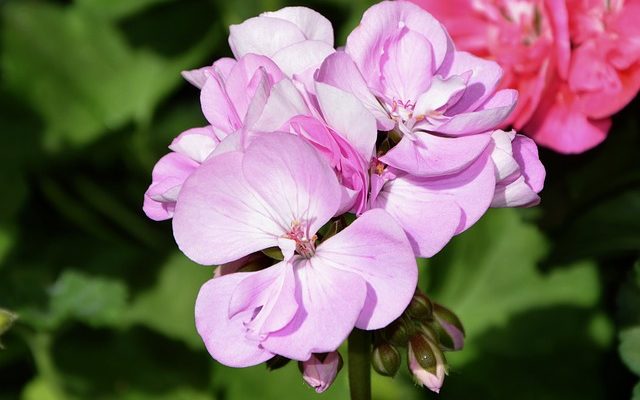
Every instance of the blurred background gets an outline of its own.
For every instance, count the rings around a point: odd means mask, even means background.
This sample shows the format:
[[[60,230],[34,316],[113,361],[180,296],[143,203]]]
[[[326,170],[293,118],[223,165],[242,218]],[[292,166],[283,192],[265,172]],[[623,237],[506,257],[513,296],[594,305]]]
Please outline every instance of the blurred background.
[[[197,90],[182,80],[179,71],[209,64],[216,58],[228,55],[227,26],[262,12],[294,3],[281,0],[70,0],[64,1],[0,0],[0,68],[0,307],[18,314],[19,320],[0,338],[0,399],[36,400],[101,399],[146,400],[347,399],[346,370],[324,395],[318,396],[303,383],[295,363],[271,373],[263,366],[240,370],[228,369],[211,360],[194,329],[193,304],[200,285],[212,276],[212,269],[192,264],[176,249],[169,222],[153,223],[140,210],[153,165],[165,153],[172,138],[188,127],[204,125]],[[640,373],[640,268],[636,265],[640,244],[639,99],[614,118],[612,133],[602,146],[579,156],[562,156],[543,150],[541,155],[548,173],[541,207],[524,210],[492,210],[473,228],[453,240],[445,251],[423,264],[421,286],[431,298],[453,309],[462,319],[468,333],[464,351],[449,355],[450,371],[439,399],[630,399]],[[333,21],[339,45],[372,2],[358,0],[296,1],[319,11]],[[382,400],[437,398],[414,384],[406,370],[394,379],[374,376],[374,398]],[[640,400],[640,385],[633,398]]]

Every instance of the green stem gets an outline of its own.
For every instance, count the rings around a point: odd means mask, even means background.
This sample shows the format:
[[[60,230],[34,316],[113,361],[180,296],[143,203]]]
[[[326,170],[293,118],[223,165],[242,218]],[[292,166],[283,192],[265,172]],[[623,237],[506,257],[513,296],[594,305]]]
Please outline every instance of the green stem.
[[[371,400],[371,340],[370,333],[354,328],[348,339],[348,372],[351,400]]]

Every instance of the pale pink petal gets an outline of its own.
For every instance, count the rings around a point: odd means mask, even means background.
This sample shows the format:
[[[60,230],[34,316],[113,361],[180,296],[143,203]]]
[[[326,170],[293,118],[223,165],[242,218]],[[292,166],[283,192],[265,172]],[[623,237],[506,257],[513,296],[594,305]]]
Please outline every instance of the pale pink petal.
[[[306,259],[300,257],[296,259],[294,267],[296,278],[296,296],[299,308],[292,321],[282,330],[272,333],[262,342],[263,347],[269,351],[295,360],[304,361],[310,358],[312,353],[321,353],[334,351],[342,344],[354,327],[364,304],[367,293],[366,281],[358,274],[337,269],[327,265],[317,257]]]
[[[173,216],[175,208],[175,201],[184,181],[197,169],[198,163],[181,154],[175,153],[169,153],[160,159],[156,164],[152,172],[152,182],[145,194],[143,206],[143,210],[150,219],[158,221],[169,219]]]
[[[380,159],[384,163],[417,176],[441,176],[459,172],[479,157],[491,141],[491,136],[487,134],[474,135],[455,137],[444,137],[418,132],[414,141],[404,136],[400,142]]]
[[[492,139],[494,144],[494,148],[491,154],[491,158],[496,168],[496,180],[501,181],[509,177],[515,173],[519,172],[520,167],[513,154],[513,145],[512,143],[515,136],[515,131],[506,132],[501,130],[497,130],[492,133]]]
[[[536,192],[532,190],[530,186],[526,182],[524,176],[519,176],[517,179],[507,184],[500,184],[496,186],[494,197],[491,203],[491,207],[497,208],[502,207],[528,207],[537,205],[540,201],[540,199]]]
[[[457,75],[444,79],[438,76],[435,76],[431,83],[429,90],[422,94],[417,101],[414,110],[414,115],[423,115],[435,111],[448,104],[450,104],[458,99],[460,95],[467,88],[463,78]]]
[[[531,187],[534,192],[538,193],[543,189],[546,173],[545,169],[538,156],[538,149],[534,141],[527,137],[522,135],[516,135],[512,143],[514,157],[520,167],[521,172],[525,179],[527,185]]]
[[[291,22],[299,28],[307,39],[312,40],[321,41],[333,48],[333,29],[330,21],[319,13],[311,9],[304,7],[286,7],[274,12],[265,12],[260,15],[263,17],[267,17],[285,20]]]
[[[433,70],[433,51],[431,45],[427,39],[421,35],[405,28],[400,30],[388,40],[385,50],[385,55],[382,59],[382,80],[384,87],[384,92],[389,100],[408,101],[415,102],[421,93],[425,92],[430,87]]]
[[[365,212],[348,227],[319,246],[315,258],[322,260],[323,265],[358,274],[367,282],[366,300],[355,325],[361,329],[379,329],[386,326],[402,314],[411,300],[417,284],[418,270],[412,249],[402,228],[385,211],[377,209]]]
[[[239,59],[231,70],[225,82],[225,89],[240,119],[244,120],[251,101],[259,87],[262,79],[266,80],[266,85],[271,86],[284,78],[284,74],[270,58],[253,54],[248,54]]]
[[[209,159],[197,169],[183,185],[177,204],[173,221],[174,236],[179,247],[189,258],[201,264],[216,265],[236,260],[253,252],[277,245],[277,238],[286,232],[286,228],[278,217],[248,184],[242,173],[242,154],[235,152],[230,152]]]
[[[445,177],[429,178],[420,178],[407,175],[401,176],[386,183],[373,204],[377,207],[385,208],[404,228],[415,250],[420,251],[420,246],[424,246],[427,255],[444,243],[452,228],[451,221],[458,216],[454,207],[444,207],[439,203],[444,202],[454,203],[463,211],[453,230],[456,235],[472,226],[487,210],[492,200],[496,183],[493,163],[489,156],[492,149],[487,149],[475,162],[457,174]],[[424,211],[433,221],[431,226],[421,227],[412,219],[420,206],[424,206]],[[435,202],[434,206],[426,207],[427,202]],[[442,226],[442,232],[435,231]],[[444,212],[439,214],[440,206]],[[429,234],[436,234],[433,238]]]
[[[390,118],[387,112],[381,105],[368,88],[361,73],[357,68],[350,56],[342,51],[339,51],[326,58],[316,75],[316,80],[336,87],[352,94],[361,101],[364,106],[374,115],[377,121],[378,129],[386,131],[391,130],[395,124]]]
[[[210,125],[205,127],[201,127],[189,129],[174,139],[169,147],[173,151],[182,154],[199,163],[202,163],[211,153],[215,148],[219,142],[219,140],[216,136],[212,127]]]
[[[204,115],[210,124],[219,129],[227,133],[233,132],[241,126],[241,119],[236,110],[233,103],[228,94],[220,77],[214,74],[206,82],[201,91],[200,96],[201,107]]]
[[[493,94],[503,75],[503,71],[499,64],[494,61],[486,60],[466,52],[456,51],[454,54],[453,62],[449,68],[446,75],[448,77],[465,74],[470,71],[471,74],[467,82],[467,87],[462,96],[455,105],[451,107],[448,111],[451,115],[458,114],[475,110]]]
[[[310,69],[313,71],[320,67],[325,58],[335,51],[332,46],[322,41],[307,40],[302,42],[296,43],[283,48],[272,55],[273,60],[282,70],[286,74],[291,77],[297,74],[301,74]]]
[[[180,73],[187,81],[199,89],[202,89],[207,79],[211,74],[216,73],[220,74],[224,79],[228,76],[230,71],[237,61],[232,58],[222,58],[213,63],[213,65],[191,70],[183,71]]]
[[[228,318],[228,306],[232,295],[238,284],[252,273],[235,273],[210,280],[202,286],[196,300],[195,313],[196,328],[203,340],[209,353],[215,359],[225,365],[233,367],[246,367],[259,364],[273,357],[273,354],[259,346],[259,342],[246,339],[244,321],[250,317],[249,311],[237,314],[232,318]]]
[[[370,85],[379,79],[380,73],[379,60],[383,53],[384,42],[395,33],[398,28],[405,27],[421,35],[431,43],[433,51],[434,68],[438,69],[453,50],[453,46],[447,33],[440,23],[428,13],[414,4],[404,1],[383,1],[371,7],[364,13],[361,23],[349,36],[347,40],[346,51],[351,56]]]
[[[256,195],[262,197],[277,213],[279,219],[286,228],[290,228],[295,221],[306,224],[310,237],[336,213],[340,204],[340,188],[335,173],[310,144],[301,138],[287,133],[271,133],[255,138],[246,151],[242,169],[248,182],[252,187]]]
[[[272,87],[269,97],[264,107],[261,115],[253,125],[252,129],[263,131],[276,131],[282,129],[289,120],[298,115],[308,115],[311,113],[301,94],[298,91],[293,82],[287,79],[284,79]]]
[[[293,23],[279,18],[263,17],[255,17],[245,21],[238,25],[230,25],[229,44],[233,52],[234,56],[238,59],[244,55],[250,53],[267,56],[271,56],[281,49],[302,41],[306,40],[304,33]]]
[[[377,136],[376,121],[373,116],[356,97],[351,94],[330,85],[317,82],[316,87],[317,98],[324,118],[328,125],[336,131],[352,145],[362,156],[367,161],[373,157]]]
[[[249,338],[263,340],[271,332],[279,330],[286,326],[292,319],[298,308],[295,297],[295,279],[292,266],[284,261],[248,276],[237,285],[229,301],[229,318],[232,318],[239,313],[249,311],[253,314],[257,311],[257,315],[253,316],[245,321],[246,334]]]
[[[442,124],[433,128],[437,132],[456,136],[461,135],[469,135],[487,131],[499,127],[502,122],[509,116],[516,104],[517,100],[517,91],[510,89],[505,89],[498,92],[486,102],[476,111],[459,114],[450,114],[450,110],[446,112],[452,117],[449,120]]]

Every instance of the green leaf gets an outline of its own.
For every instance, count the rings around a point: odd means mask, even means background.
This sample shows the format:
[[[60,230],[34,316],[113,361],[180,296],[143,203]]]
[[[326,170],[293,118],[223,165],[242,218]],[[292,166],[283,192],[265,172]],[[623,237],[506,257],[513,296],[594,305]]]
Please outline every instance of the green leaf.
[[[604,391],[598,373],[604,350],[611,341],[612,323],[597,307],[600,289],[595,264],[587,262],[557,268],[543,274],[536,266],[547,255],[548,243],[536,227],[522,220],[516,210],[491,210],[469,231],[454,239],[442,253],[432,259],[428,266],[431,279],[426,293],[437,302],[445,305],[459,316],[468,334],[463,351],[446,354],[452,369],[439,398],[528,399],[598,399]],[[532,380],[530,376],[545,376],[544,380]],[[581,359],[579,367],[574,364],[577,356]],[[579,368],[581,373],[575,374],[575,368]]]
[[[56,385],[49,381],[43,378],[38,376],[27,384],[24,389],[21,396],[21,400],[70,400],[65,394],[60,392]]]
[[[156,4],[163,3],[174,0],[100,0],[76,0],[78,7],[90,13],[106,18],[118,19],[126,17],[141,11]]]
[[[213,277],[213,269],[198,265],[190,261],[181,253],[174,253],[161,269],[157,280],[154,286],[136,297],[133,301],[125,317],[126,321],[130,324],[140,324],[146,326],[171,338],[183,341],[194,349],[203,349],[203,344],[195,329],[194,316],[194,310],[195,300],[202,284]]]
[[[58,325],[68,319],[76,319],[95,327],[112,326],[117,326],[121,324],[123,315],[127,307],[127,288],[121,282],[111,279],[89,276],[79,272],[71,271],[65,271],[50,290],[50,308],[49,313],[54,325]]]
[[[640,326],[638,327],[629,328],[620,332],[620,342],[619,351],[622,358],[625,363],[635,374],[640,375]]]
[[[13,2],[4,7],[3,47],[2,68],[4,77],[13,92],[24,97],[44,118],[47,128],[45,138],[47,146],[54,149],[65,143],[80,145],[93,141],[106,132],[120,128],[130,121],[146,123],[160,100],[182,81],[179,71],[196,63],[205,53],[208,47],[204,41],[185,52],[179,59],[168,61],[150,52],[132,49],[117,29],[108,21],[73,7],[60,7],[49,4],[30,2]],[[41,67],[46,65],[46,74]]]

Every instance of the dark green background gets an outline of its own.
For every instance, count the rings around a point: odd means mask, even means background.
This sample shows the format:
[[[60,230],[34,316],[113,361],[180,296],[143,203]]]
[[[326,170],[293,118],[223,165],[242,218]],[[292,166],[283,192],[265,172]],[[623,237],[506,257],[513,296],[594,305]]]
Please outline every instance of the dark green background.
[[[229,53],[226,27],[263,11],[287,6],[287,1],[103,0],[47,1],[1,1],[0,101],[0,306],[20,314],[18,324],[1,338],[5,349],[0,351],[0,399],[51,400],[70,399],[181,400],[292,399],[319,398],[302,381],[294,364],[271,374],[263,366],[242,370],[226,369],[210,359],[193,328],[193,305],[199,286],[211,276],[212,269],[194,265],[176,250],[169,222],[153,223],[141,213],[142,195],[149,183],[151,169],[172,138],[188,127],[206,124],[200,113],[197,90],[180,79],[179,70],[201,66]],[[611,135],[601,147],[580,156],[563,156],[541,151],[549,173],[541,207],[528,210],[491,210],[476,226],[453,241],[443,253],[423,264],[421,285],[431,297],[455,310],[464,321],[468,334],[465,350],[449,356],[451,370],[441,394],[441,399],[630,399],[640,370],[640,271],[633,267],[640,248],[640,184],[638,100],[615,118]],[[369,1],[329,0],[306,2],[333,21],[339,45],[356,24]],[[374,377],[374,398],[384,400],[431,398],[435,396],[413,384],[406,371],[395,379]],[[320,399],[347,399],[346,373]],[[635,399],[640,399],[640,386],[635,389]]]

